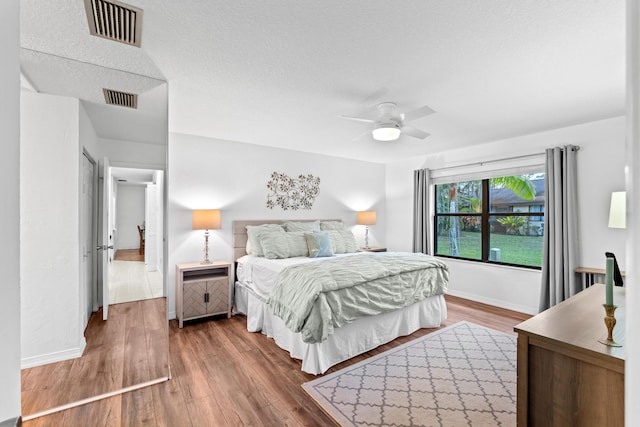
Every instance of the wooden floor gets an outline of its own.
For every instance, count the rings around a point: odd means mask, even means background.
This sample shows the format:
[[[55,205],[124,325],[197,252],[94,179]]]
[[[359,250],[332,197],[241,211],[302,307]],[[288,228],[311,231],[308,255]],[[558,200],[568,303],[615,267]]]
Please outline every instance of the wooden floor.
[[[168,336],[165,297],[147,300],[111,305],[109,309],[109,318],[106,322],[102,320],[102,309],[93,314],[85,332],[87,343],[83,356],[79,358],[22,370],[22,415],[29,415],[58,406],[156,379],[168,376]],[[91,425],[75,422],[56,425]],[[100,414],[98,418],[103,418],[109,412]],[[43,419],[46,423],[41,425],[54,425]]]
[[[114,260],[129,261],[144,261],[144,253],[140,254],[139,249],[120,249],[116,251],[114,256]]]
[[[230,319],[219,319],[190,324],[179,330],[176,321],[170,321],[170,360],[173,379],[164,383],[24,423],[25,427],[62,425],[103,426],[221,426],[228,425],[281,426],[320,426],[333,425],[331,421],[302,390],[300,385],[317,377],[300,371],[300,362],[290,358],[287,352],[278,348],[273,341],[259,333],[246,332],[246,317],[236,315]],[[452,297],[447,295],[448,319],[442,326],[449,326],[463,319],[514,335],[512,327],[531,316]],[[337,370],[439,329],[422,329],[334,367],[329,372]]]

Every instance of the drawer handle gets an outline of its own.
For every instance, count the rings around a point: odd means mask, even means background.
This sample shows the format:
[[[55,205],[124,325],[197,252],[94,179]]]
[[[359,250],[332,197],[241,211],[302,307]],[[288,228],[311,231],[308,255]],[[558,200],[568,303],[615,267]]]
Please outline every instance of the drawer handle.
[[[204,302],[207,303],[209,302],[209,294],[208,292],[204,294]]]

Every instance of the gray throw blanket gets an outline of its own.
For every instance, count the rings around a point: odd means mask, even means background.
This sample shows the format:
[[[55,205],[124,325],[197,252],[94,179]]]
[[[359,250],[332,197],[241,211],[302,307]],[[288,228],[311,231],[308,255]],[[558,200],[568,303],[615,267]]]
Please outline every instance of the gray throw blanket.
[[[315,343],[324,341],[334,329],[359,318],[389,312],[408,306],[431,296],[446,293],[449,276],[447,265],[429,255],[414,253],[363,253],[352,256],[337,258],[287,267],[281,271],[267,301],[268,306],[273,314],[281,318],[290,330],[301,333],[304,342]]]

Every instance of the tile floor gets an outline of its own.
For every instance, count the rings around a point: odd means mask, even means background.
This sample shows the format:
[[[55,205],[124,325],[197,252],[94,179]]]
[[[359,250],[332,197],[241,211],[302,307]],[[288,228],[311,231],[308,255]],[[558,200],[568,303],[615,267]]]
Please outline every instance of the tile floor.
[[[162,297],[163,293],[162,277],[159,271],[151,272],[147,272],[144,262],[132,261],[124,261],[114,260],[111,264],[109,275],[109,304],[114,304],[153,298]]]

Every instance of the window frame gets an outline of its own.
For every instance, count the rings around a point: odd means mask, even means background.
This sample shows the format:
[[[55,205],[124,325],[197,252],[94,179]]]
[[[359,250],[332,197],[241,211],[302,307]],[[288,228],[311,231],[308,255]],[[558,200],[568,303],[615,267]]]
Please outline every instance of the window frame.
[[[537,270],[541,270],[542,266],[534,266],[489,260],[490,246],[490,217],[497,217],[518,216],[527,217],[543,217],[543,223],[546,224],[546,209],[542,212],[490,212],[490,178],[476,178],[475,180],[482,182],[482,208],[481,212],[470,212],[438,213],[436,200],[438,192],[437,187],[442,185],[455,184],[466,181],[462,180],[453,181],[448,183],[434,184],[433,199],[435,205],[433,219],[433,226],[432,253],[436,256],[440,257],[481,263],[486,264],[509,266]],[[438,231],[438,218],[451,218],[452,217],[480,217],[481,229],[481,259],[468,258],[460,256],[445,255],[437,253]],[[543,228],[543,236],[546,231],[546,227]]]

